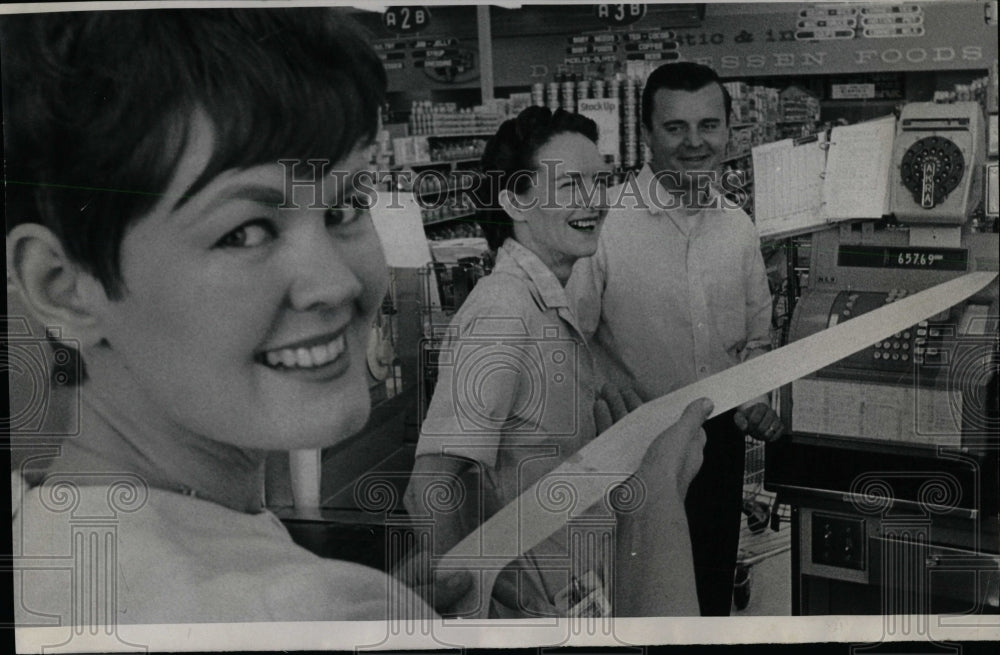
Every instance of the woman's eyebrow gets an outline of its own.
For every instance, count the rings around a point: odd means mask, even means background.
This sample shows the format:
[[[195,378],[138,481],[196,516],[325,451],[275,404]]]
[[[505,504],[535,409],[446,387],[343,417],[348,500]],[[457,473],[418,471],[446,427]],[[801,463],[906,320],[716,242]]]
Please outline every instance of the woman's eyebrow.
[[[224,190],[213,200],[213,204],[235,200],[247,200],[261,204],[276,207],[283,206],[286,202],[284,190],[271,186],[256,184],[246,184]],[[291,202],[290,198],[286,201]]]
[[[200,216],[215,209],[225,203],[240,200],[246,200],[275,209],[280,208],[286,201],[284,189],[257,183],[248,183],[221,189],[209,202],[206,206],[196,213]],[[172,213],[178,209],[192,197],[184,196],[175,203]]]

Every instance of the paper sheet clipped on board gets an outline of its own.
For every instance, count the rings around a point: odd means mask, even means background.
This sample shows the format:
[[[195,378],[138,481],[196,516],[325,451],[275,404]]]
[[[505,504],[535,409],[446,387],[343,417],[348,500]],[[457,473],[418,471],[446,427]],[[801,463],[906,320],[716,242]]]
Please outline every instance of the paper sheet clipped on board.
[[[890,115],[882,118],[853,125],[835,127],[831,132],[823,192],[823,199],[825,215],[829,222],[837,222],[844,219],[879,218],[889,212],[889,194],[896,118]]]
[[[997,277],[995,272],[975,272],[941,284],[822,331],[702,380],[641,406],[592,441],[498,512],[441,558],[437,566],[443,569],[463,569],[482,573],[472,594],[477,618],[486,618],[490,605],[489,598],[497,576],[503,567],[545,539],[568,521],[569,513],[557,513],[541,505],[539,490],[554,478],[572,481],[579,508],[589,507],[602,499],[611,487],[625,480],[637,470],[648,448],[661,433],[675,423],[689,403],[705,396],[714,402],[714,417],[774,389],[810,374],[960,302],[982,289]]]

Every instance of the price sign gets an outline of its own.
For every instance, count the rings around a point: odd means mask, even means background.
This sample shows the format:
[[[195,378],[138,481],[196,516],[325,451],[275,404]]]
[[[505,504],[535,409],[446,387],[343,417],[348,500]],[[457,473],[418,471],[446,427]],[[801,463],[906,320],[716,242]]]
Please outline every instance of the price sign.
[[[800,18],[814,19],[823,18],[827,19],[835,17],[854,17],[857,13],[857,8],[851,7],[822,7],[820,8],[809,8],[800,10],[799,15]]]
[[[831,99],[868,99],[875,98],[875,84],[869,83],[848,83],[846,84],[831,84]]]
[[[892,5],[886,4],[884,5],[878,5],[868,6],[861,9],[861,13],[865,15],[903,14],[912,13],[922,13],[922,8],[913,4]]]
[[[873,27],[865,27],[863,30],[863,35],[868,38],[916,37],[923,36],[926,31],[922,25],[914,26]]]
[[[670,51],[668,52],[653,52],[631,53],[626,54],[626,60],[632,60],[659,61],[671,61],[678,60],[681,56],[675,51]]]
[[[620,3],[616,4],[606,3],[601,3],[595,6],[596,17],[604,24],[611,26],[622,26],[631,24],[637,22],[645,16],[646,12],[646,5],[638,3]]]
[[[642,43],[626,44],[625,49],[629,52],[655,52],[673,50],[677,49],[677,42],[640,42]]]
[[[397,6],[388,7],[382,17],[383,25],[392,32],[399,34],[412,34],[426,29],[430,21],[430,12],[425,6]]]
[[[850,28],[817,28],[810,30],[802,30],[796,31],[794,36],[797,41],[812,40],[823,40],[852,39],[855,35],[855,30]]]
[[[838,17],[834,18],[810,19],[804,19],[797,21],[797,29],[803,29],[832,28],[836,27],[851,28],[856,27],[857,22],[854,17]]]

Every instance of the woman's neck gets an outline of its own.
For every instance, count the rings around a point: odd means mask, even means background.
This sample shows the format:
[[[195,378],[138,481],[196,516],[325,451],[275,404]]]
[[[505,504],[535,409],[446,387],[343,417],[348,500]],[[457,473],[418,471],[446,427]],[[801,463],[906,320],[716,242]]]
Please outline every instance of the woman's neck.
[[[555,276],[562,286],[566,285],[571,275],[573,267],[578,257],[560,251],[556,251],[543,247],[535,241],[524,231],[519,232],[516,225],[514,238],[524,247],[536,255]]]
[[[263,474],[264,452],[235,446],[198,435],[173,421],[165,413],[152,410],[153,405],[125,375],[109,376],[88,361],[88,380],[81,389],[80,434],[66,440],[48,473],[105,484],[104,477],[117,473],[137,475],[150,487],[192,495],[242,512],[255,513],[263,509]]]

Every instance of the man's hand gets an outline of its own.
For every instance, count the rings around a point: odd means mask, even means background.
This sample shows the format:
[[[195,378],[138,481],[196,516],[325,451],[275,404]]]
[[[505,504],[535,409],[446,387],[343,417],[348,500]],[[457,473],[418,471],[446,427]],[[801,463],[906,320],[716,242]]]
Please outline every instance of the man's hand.
[[[784,427],[779,417],[769,405],[761,402],[748,407],[740,408],[734,415],[734,422],[741,431],[755,439],[766,442],[773,442],[779,439],[784,433]]]
[[[418,551],[405,558],[393,569],[392,574],[410,588],[441,616],[453,614],[459,602],[472,589],[473,577],[470,571],[435,569],[428,551]],[[412,618],[430,618],[428,617],[408,617]]]
[[[607,382],[599,392],[595,402],[594,413],[598,436],[620,420],[643,404],[643,401],[635,390],[631,388],[620,388],[613,384]]]

